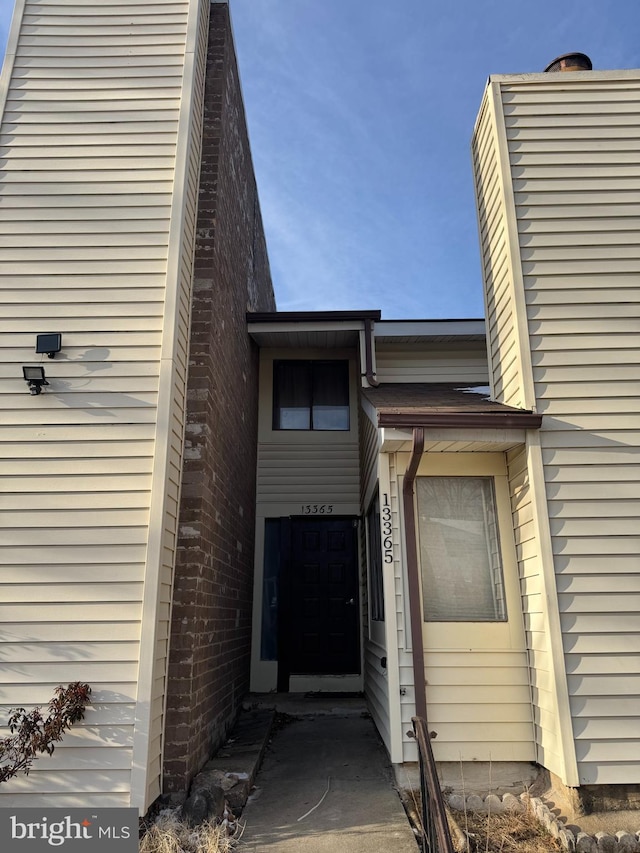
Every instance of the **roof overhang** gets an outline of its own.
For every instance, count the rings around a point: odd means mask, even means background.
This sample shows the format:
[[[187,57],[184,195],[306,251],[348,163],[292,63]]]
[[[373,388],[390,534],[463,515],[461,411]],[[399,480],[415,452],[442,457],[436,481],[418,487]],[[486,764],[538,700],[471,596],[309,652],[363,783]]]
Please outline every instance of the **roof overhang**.
[[[405,444],[411,440],[412,431],[417,428],[425,429],[425,450],[476,450],[481,445],[486,449],[505,450],[523,442],[527,430],[540,428],[543,415],[507,406],[491,399],[486,387],[472,385],[468,386],[445,383],[390,383],[363,390],[363,407],[375,425],[383,431],[385,447],[388,451],[406,449]]]
[[[527,430],[511,428],[501,429],[459,428],[424,428],[424,453],[506,452],[525,443]],[[410,452],[413,444],[413,430],[409,429],[382,428],[380,432],[381,436],[380,451],[385,453]]]
[[[410,343],[462,341],[484,341],[486,332],[485,321],[481,319],[445,319],[441,320],[382,320],[375,323],[374,336],[376,341],[388,343],[394,342],[401,343]]]
[[[364,330],[366,321],[378,321],[382,313],[377,310],[365,311],[293,312],[270,312],[250,313],[246,315],[249,335],[260,347],[299,348],[340,348],[353,347],[358,344],[360,332]]]
[[[462,412],[441,412],[415,411],[401,412],[378,410],[378,427],[409,428],[423,427],[446,428],[492,428],[497,429],[512,428],[539,429],[542,421],[542,416],[535,413],[522,411],[486,413]]]
[[[267,312],[247,312],[246,317],[248,324],[265,323],[275,324],[300,323],[313,323],[319,326],[328,322],[342,321],[347,322],[364,320],[368,319],[376,321],[381,319],[381,310],[368,310],[366,311],[333,311]]]
[[[479,341],[485,342],[485,321],[477,319],[409,320],[381,320],[381,312],[377,310],[357,311],[329,311],[253,312],[246,315],[249,334],[261,347],[339,347],[356,346],[360,332],[364,330],[366,321],[372,322],[375,342],[384,343],[411,343]]]

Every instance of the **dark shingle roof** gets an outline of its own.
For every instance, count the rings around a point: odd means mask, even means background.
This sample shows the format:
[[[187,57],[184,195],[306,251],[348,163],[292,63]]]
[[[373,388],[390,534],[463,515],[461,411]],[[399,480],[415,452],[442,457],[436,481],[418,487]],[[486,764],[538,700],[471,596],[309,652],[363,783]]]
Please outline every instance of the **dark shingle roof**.
[[[489,388],[485,386],[444,383],[391,383],[363,389],[363,396],[377,409],[378,425],[391,427],[436,426],[475,427],[482,426],[540,428],[541,416],[530,411],[507,406],[490,399]]]

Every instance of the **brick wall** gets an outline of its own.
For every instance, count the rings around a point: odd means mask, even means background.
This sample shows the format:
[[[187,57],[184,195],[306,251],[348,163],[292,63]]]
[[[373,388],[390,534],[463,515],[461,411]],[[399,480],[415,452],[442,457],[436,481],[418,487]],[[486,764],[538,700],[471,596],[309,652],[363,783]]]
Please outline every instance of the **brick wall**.
[[[257,425],[258,351],[246,332],[245,312],[276,310],[274,301],[227,5],[212,4],[210,25],[192,312],[188,390],[188,413],[171,636],[165,752],[165,791],[183,791],[214,749],[224,740],[248,688],[250,654]]]

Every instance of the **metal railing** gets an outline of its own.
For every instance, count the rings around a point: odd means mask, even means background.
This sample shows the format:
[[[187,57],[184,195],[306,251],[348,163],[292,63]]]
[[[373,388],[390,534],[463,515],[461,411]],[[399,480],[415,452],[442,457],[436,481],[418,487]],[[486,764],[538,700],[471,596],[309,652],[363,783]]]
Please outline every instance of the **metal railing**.
[[[421,844],[423,853],[454,853],[445,807],[432,749],[430,744],[431,739],[426,720],[421,717],[412,717],[413,736],[416,740],[418,747],[420,771],[422,836]]]

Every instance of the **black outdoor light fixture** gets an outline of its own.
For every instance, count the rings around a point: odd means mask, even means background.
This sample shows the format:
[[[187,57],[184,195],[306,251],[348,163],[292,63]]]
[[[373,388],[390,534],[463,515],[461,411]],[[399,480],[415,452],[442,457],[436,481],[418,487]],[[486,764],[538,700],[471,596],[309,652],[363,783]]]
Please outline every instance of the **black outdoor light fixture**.
[[[51,359],[55,358],[55,354],[61,350],[61,333],[53,333],[49,334],[38,334],[36,340],[36,354],[46,354]]]
[[[44,367],[40,365],[23,365],[22,368],[24,380],[28,383],[29,392],[32,396],[36,396],[40,394],[43,386],[50,385],[46,379]],[[61,348],[61,333],[49,333],[45,334],[37,334],[35,352],[42,355],[46,354],[49,359],[53,359],[56,353],[60,352]]]
[[[44,367],[39,365],[35,366],[29,366],[23,365],[22,368],[24,378],[28,385],[30,394],[33,396],[39,395],[43,385],[49,385],[46,379]]]

